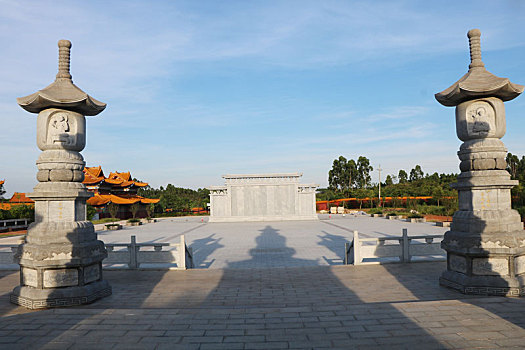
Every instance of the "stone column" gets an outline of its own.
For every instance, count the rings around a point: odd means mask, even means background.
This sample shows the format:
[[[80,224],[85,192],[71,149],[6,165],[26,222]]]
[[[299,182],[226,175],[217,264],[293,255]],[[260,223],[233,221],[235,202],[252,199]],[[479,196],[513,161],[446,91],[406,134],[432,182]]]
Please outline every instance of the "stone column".
[[[441,245],[447,252],[447,269],[440,278],[440,284],[460,291],[466,294],[517,296],[525,294],[525,234],[519,213],[511,208],[511,188],[519,183],[511,178],[506,170],[506,158],[507,150],[501,140],[506,131],[504,101],[512,100],[524,91],[524,86],[511,83],[508,79],[495,76],[486,70],[481,58],[480,39],[481,32],[477,29],[468,31],[471,60],[468,72],[458,81],[446,90],[435,95],[437,101],[446,106],[456,106],[456,129],[458,138],[463,141],[458,152],[461,173],[453,186],[458,190],[459,209],[454,215],[450,230],[446,233]]]
[[[85,115],[93,116],[103,111],[106,105],[92,98],[73,84],[69,70],[71,42],[61,39],[58,44],[59,48],[59,71],[54,82],[47,87],[29,96],[17,99],[20,106],[29,112],[38,113],[37,122],[37,145],[42,151],[36,163],[38,168],[37,178],[39,182],[29,197],[35,201],[35,222],[29,226],[25,243],[20,246],[15,257],[20,265],[20,285],[15,288],[10,297],[11,302],[32,309],[85,304],[111,294],[111,287],[102,277],[102,261],[107,255],[103,242],[98,240],[92,223],[86,220],[86,200],[92,195],[82,183],[84,178],[83,171],[85,163],[80,151],[84,149],[86,138],[86,128]]]

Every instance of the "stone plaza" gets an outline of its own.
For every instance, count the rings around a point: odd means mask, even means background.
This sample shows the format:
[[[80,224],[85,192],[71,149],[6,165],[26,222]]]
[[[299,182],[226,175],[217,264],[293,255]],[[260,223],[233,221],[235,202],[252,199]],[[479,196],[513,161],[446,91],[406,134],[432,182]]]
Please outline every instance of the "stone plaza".
[[[435,97],[444,106],[456,106],[457,135],[463,142],[459,152],[461,174],[455,186],[459,193],[459,210],[455,213],[450,230],[427,223],[411,223],[361,215],[320,216],[315,215],[315,185],[298,185],[299,174],[285,174],[226,176],[226,186],[211,188],[212,215],[208,218],[168,218],[144,227],[129,227],[120,232],[96,231],[93,224],[86,220],[86,200],[90,195],[81,183],[84,162],[80,153],[85,145],[85,115],[98,115],[106,106],[74,86],[69,73],[69,40],[59,41],[59,71],[55,83],[17,101],[21,107],[37,116],[37,143],[42,152],[37,161],[39,183],[30,197],[35,200],[35,222],[29,226],[27,236],[17,248],[15,259],[21,270],[0,272],[0,345],[9,349],[309,349],[325,348],[392,349],[422,349],[524,348],[525,300],[513,297],[524,296],[525,236],[519,214],[511,208],[510,189],[517,184],[505,170],[505,145],[499,140],[505,133],[504,102],[519,96],[525,87],[487,73],[481,60],[480,30],[470,30],[469,34],[471,61],[467,75]],[[441,246],[446,252],[448,261],[360,266],[342,266],[346,256],[346,246],[355,231],[368,238],[397,236],[406,227],[413,237],[445,234]],[[170,243],[185,234],[196,269],[176,271],[164,270],[103,271],[103,259],[109,255],[104,244],[128,241],[132,234],[142,243]],[[409,252],[405,233],[403,257]],[[15,237],[1,243],[19,243]],[[292,216],[305,221],[288,221]]]
[[[429,349],[522,348],[525,335],[525,299],[464,295],[438,285],[438,278],[447,265],[442,262],[356,266],[342,266],[343,243],[351,239],[353,229],[368,237],[396,236],[404,228],[408,228],[410,234],[442,234],[447,229],[428,223],[410,223],[382,218],[321,215],[318,222],[207,223],[199,218],[168,218],[152,224],[115,231],[98,231],[99,238],[107,243],[127,241],[131,235],[136,235],[138,241],[174,241],[183,233],[195,254],[197,268],[183,271],[105,271],[104,275],[113,288],[113,294],[92,304],[68,308],[33,311],[8,303],[8,293],[18,282],[18,272],[1,271],[0,331],[2,346],[9,349],[314,349],[318,348],[361,349]],[[2,243],[14,242],[16,238],[5,238]]]

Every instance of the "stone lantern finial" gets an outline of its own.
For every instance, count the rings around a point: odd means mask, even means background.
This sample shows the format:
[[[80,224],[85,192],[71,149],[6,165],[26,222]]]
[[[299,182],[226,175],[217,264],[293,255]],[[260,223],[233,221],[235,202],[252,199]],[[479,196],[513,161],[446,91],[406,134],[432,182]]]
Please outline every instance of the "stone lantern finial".
[[[105,110],[106,104],[92,97],[83,91],[72,82],[70,71],[70,56],[71,42],[68,40],[61,40],[58,42],[59,52],[59,57],[58,72],[56,76],[56,80],[48,86],[30,95],[23,97],[17,99],[18,104],[27,111],[33,113],[39,113],[45,109],[54,108],[58,108],[77,112],[86,116],[94,116]]]
[[[508,78],[504,78],[498,77],[486,70],[481,58],[481,54],[480,39],[481,33],[479,29],[471,29],[468,33],[471,61],[468,72],[452,85],[448,88],[439,93],[435,94],[436,100],[443,105],[450,107],[456,106],[466,101],[484,97],[493,97],[501,99],[503,101],[508,101],[513,99],[520,95],[524,90],[524,86],[517,84],[511,83]]]
[[[469,69],[480,67],[484,67],[481,57],[481,52],[480,39],[481,33],[479,29],[471,29],[468,33],[470,52],[471,62],[469,66]]]
[[[70,71],[70,50],[72,45],[69,40],[61,40],[58,42],[59,52],[59,61],[58,72],[56,78],[59,79],[63,78],[70,79],[72,78]]]

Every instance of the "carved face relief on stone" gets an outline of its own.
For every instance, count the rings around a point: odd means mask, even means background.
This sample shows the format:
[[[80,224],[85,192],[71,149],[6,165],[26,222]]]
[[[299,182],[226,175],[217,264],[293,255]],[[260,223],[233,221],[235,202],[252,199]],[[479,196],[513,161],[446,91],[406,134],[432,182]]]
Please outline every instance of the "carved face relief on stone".
[[[76,151],[81,151],[85,145],[85,120],[84,116],[78,113],[70,111],[58,109],[48,109],[39,113],[37,121],[37,142],[38,146],[41,150],[60,149],[64,149]]]
[[[49,144],[62,143],[66,145],[72,144],[74,141],[74,135],[69,134],[71,130],[68,119],[67,113],[62,112],[58,112],[50,116],[49,120],[47,142]]]
[[[475,137],[479,136],[484,137],[489,137],[495,135],[495,120],[494,111],[492,107],[486,102],[481,101],[471,104],[467,109],[467,128],[469,136]]]
[[[497,98],[489,97],[489,98],[467,101],[462,103],[456,107],[456,129],[458,137],[464,141],[475,139],[494,138],[501,138],[505,132],[505,115],[503,102]]]

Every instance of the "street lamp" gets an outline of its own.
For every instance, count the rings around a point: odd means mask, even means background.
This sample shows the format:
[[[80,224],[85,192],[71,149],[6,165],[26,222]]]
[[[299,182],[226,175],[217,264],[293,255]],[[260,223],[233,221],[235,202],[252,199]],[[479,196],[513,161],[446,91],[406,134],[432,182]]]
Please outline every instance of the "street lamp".
[[[380,163],[379,166],[377,170],[378,170],[379,174],[379,198],[378,207],[379,207],[383,206],[381,204],[381,171],[384,169],[381,169]]]

